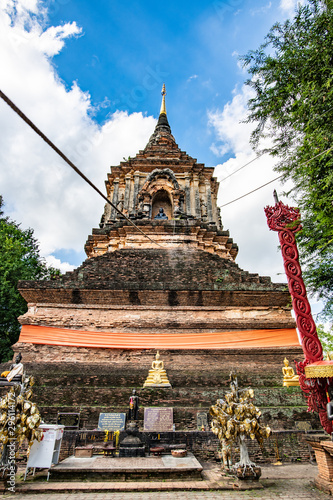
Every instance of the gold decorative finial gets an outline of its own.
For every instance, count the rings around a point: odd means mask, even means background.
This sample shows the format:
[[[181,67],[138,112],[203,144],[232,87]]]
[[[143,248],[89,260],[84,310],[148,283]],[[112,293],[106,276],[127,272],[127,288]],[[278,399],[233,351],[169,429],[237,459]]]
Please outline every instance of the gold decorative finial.
[[[163,82],[162,93],[161,91],[162,97],[162,102],[161,107],[160,114],[164,114],[166,115],[165,97],[166,94],[165,85]]]

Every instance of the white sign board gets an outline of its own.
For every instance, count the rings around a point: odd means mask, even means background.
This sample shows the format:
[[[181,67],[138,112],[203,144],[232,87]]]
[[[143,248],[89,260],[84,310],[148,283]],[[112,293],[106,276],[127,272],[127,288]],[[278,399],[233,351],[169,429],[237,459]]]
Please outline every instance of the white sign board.
[[[39,443],[36,439],[32,444],[27,465],[27,468],[31,467],[34,468],[50,468],[52,464],[58,464],[59,458],[60,450],[64,427],[63,425],[42,424],[38,427],[43,431],[43,439]]]

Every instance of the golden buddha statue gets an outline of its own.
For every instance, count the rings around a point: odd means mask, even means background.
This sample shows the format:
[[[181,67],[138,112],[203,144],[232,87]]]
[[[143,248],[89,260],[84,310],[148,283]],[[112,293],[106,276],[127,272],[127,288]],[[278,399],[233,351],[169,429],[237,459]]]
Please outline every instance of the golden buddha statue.
[[[290,365],[289,367],[289,362],[286,357],[284,360],[284,367],[282,367],[283,377],[283,385],[284,387],[295,386],[299,386],[299,376],[295,374],[294,370]]]
[[[152,363],[152,367],[149,371],[148,376],[142,388],[149,387],[172,387],[169,381],[165,370],[163,361],[160,358],[159,351],[157,351],[155,360]]]

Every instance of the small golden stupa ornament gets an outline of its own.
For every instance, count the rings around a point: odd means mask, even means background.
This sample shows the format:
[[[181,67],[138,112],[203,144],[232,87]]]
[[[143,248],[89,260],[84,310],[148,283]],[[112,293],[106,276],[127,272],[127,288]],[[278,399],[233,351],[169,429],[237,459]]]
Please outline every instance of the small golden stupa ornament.
[[[294,370],[290,365],[289,367],[289,362],[287,358],[285,358],[284,361],[284,367],[282,367],[283,377],[283,386],[286,387],[295,386],[299,386],[299,376],[295,374]]]
[[[148,376],[142,388],[150,387],[154,387],[163,388],[172,387],[169,381],[165,370],[163,361],[160,359],[159,350],[156,354],[156,359],[152,363],[152,367],[149,371]]]

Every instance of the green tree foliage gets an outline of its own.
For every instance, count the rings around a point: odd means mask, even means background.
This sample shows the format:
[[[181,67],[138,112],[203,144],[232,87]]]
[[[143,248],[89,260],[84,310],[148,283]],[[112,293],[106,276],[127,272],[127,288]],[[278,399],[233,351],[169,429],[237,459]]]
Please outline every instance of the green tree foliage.
[[[34,238],[32,229],[22,230],[20,225],[6,217],[2,211],[3,205],[2,197],[0,195],[0,363],[9,360],[12,356],[11,345],[15,343],[18,339],[20,330],[20,325],[16,318],[26,312],[27,308],[26,302],[17,290],[18,280],[42,279],[54,276],[55,274],[59,274],[59,271],[52,268],[48,268],[43,260],[40,256],[37,240]]]
[[[333,350],[333,327],[331,324],[330,328],[326,327],[326,329],[323,324],[322,326],[321,324],[317,326],[317,332],[323,349],[324,355],[324,359],[328,353],[332,356]]]
[[[301,260],[304,265],[304,275],[308,291],[322,299],[325,305],[323,316],[333,319],[333,148],[333,84],[333,0],[328,0],[324,3],[317,0],[309,0],[308,4],[299,7],[293,19],[273,26],[260,47],[241,58],[251,77],[246,83],[254,90],[254,97],[249,100],[249,113],[247,121],[256,123],[256,127],[252,134],[251,140],[254,147],[268,152],[279,159],[276,170],[281,173],[283,180],[292,179],[295,186],[291,193],[301,211],[303,228],[298,237]],[[329,149],[327,153],[316,156]]]

